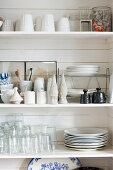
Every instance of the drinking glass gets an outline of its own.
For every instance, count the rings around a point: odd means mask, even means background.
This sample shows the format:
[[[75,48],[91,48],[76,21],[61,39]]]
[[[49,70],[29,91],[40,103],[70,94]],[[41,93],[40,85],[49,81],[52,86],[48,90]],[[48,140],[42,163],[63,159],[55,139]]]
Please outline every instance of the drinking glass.
[[[0,139],[0,154],[3,154],[4,152],[4,136],[1,136]]]
[[[41,152],[48,151],[48,152],[52,150],[51,144],[51,140],[49,135],[47,134],[40,133],[39,136],[39,147]]]
[[[47,132],[49,135],[51,140],[52,150],[54,151],[55,150],[57,137],[56,136],[56,128],[54,127],[47,127]]]

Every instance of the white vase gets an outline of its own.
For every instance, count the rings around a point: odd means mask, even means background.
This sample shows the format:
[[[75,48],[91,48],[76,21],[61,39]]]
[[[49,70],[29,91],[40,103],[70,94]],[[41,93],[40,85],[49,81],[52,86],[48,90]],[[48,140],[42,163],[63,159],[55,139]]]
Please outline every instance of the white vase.
[[[10,100],[13,104],[20,104],[23,100],[21,96],[19,94],[17,90],[19,89],[16,87],[14,87],[14,93]]]

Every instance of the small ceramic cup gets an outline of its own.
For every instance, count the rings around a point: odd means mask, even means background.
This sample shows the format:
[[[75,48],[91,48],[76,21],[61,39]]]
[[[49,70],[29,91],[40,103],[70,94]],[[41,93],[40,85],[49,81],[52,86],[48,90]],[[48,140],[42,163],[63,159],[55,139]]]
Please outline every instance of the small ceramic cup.
[[[41,91],[36,93],[37,98],[36,103],[39,104],[46,104],[46,91]]]
[[[35,104],[35,92],[33,91],[27,91],[25,92],[24,93],[24,103],[27,104]]]

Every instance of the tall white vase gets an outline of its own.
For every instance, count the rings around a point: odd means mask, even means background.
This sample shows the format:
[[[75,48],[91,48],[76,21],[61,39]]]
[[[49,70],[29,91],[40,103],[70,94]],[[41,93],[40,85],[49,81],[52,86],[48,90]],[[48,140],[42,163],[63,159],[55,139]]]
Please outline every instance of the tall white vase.
[[[59,103],[62,104],[66,104],[67,102],[67,97],[66,99],[67,93],[67,86],[65,80],[64,74],[62,74],[59,88]]]

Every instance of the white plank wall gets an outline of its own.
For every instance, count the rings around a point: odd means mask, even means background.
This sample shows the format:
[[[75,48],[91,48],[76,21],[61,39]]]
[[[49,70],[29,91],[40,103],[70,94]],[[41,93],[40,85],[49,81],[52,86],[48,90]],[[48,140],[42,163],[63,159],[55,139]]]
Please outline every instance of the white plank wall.
[[[93,39],[71,39],[61,40],[33,39],[15,39],[0,39],[0,61],[40,61],[44,60],[49,61],[58,61],[58,67],[63,71],[68,65],[83,64],[96,64],[100,66],[100,73],[105,73],[106,69],[110,66],[109,61],[111,57],[112,47],[105,40]],[[65,109],[47,109],[25,108],[24,110],[21,108],[18,109],[10,108],[10,110],[7,108],[0,108],[0,122],[5,121],[6,119],[6,115],[16,113],[24,113],[24,120],[25,124],[31,124],[35,125],[40,124],[47,124],[52,126],[56,126],[57,130],[58,137],[58,141],[63,141],[63,131],[65,128],[78,127],[100,127],[107,128],[109,123],[108,120],[108,109],[100,108],[88,108]],[[77,13],[79,7],[89,6],[91,8],[97,6],[110,6],[111,4],[109,0],[46,0],[0,0],[0,15],[4,18],[11,19],[15,21],[24,13],[32,13],[34,20],[37,15],[43,16],[44,14],[51,13],[55,15],[55,21],[66,14]],[[0,159],[0,170],[25,170],[29,161],[29,159],[26,160],[22,159]],[[84,166],[98,166],[107,170],[111,170],[112,166],[112,161],[110,157],[109,159],[103,158],[95,159],[97,158],[82,158],[81,160]],[[78,87],[86,86],[86,79],[82,81],[79,80]],[[99,79],[101,87],[105,88],[105,79]],[[90,87],[93,87],[95,81],[94,79]]]

